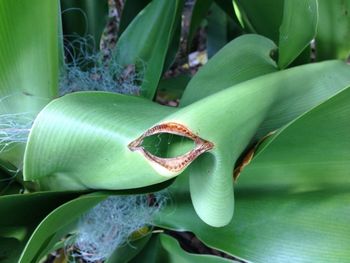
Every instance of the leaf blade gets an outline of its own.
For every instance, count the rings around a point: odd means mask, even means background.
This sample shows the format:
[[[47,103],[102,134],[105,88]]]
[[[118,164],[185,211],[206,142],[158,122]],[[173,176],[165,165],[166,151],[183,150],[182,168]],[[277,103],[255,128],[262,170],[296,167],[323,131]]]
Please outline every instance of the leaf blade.
[[[179,16],[183,4],[183,0],[169,1],[163,1],[155,0],[150,3],[129,25],[120,37],[116,45],[114,57],[120,65],[125,66],[133,64],[140,68],[144,62],[144,74],[144,78],[141,89],[141,93],[145,98],[153,99],[161,74],[165,60],[168,48],[170,44],[173,30],[176,25],[176,16]],[[147,30],[145,30],[144,24],[148,24]]]
[[[284,0],[284,9],[282,21],[280,28],[279,41],[279,56],[278,63],[280,68],[285,68],[300,54],[316,35],[316,32],[318,20],[318,4],[317,0],[298,1],[288,0]]]

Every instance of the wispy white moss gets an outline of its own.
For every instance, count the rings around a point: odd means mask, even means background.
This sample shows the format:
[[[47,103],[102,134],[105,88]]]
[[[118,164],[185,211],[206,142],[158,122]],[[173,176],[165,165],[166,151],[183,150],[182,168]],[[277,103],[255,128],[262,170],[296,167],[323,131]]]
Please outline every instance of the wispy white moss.
[[[26,113],[16,113],[12,114],[0,114],[0,153],[8,150],[14,145],[18,143],[26,143],[33,121],[33,117]]]
[[[75,257],[80,257],[89,262],[94,262],[108,258],[116,248],[126,244],[129,241],[130,235],[136,232],[146,226],[151,226],[155,215],[165,204],[168,196],[163,192],[159,192],[154,194],[118,196],[112,196],[100,203],[88,212],[80,219],[77,230],[75,245],[79,252]]]
[[[137,70],[134,64],[123,67],[116,62],[114,58],[106,60],[104,58],[104,52],[94,52],[93,44],[89,38],[78,38],[71,42],[67,43],[65,48],[66,52],[66,62],[60,76],[60,95],[62,95],[77,91],[105,91],[126,94],[139,94],[140,90],[140,85],[143,79],[144,65],[141,60],[138,63]]]

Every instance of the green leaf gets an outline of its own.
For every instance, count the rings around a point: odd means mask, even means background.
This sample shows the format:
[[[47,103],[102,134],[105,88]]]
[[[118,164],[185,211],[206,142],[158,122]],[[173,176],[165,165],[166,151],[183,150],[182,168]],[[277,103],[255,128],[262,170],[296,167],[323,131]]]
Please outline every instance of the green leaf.
[[[39,114],[34,123],[27,145],[24,164],[24,176],[26,180],[34,180],[39,182],[42,189],[74,190],[95,189],[122,189],[142,187],[172,179],[173,175],[165,174],[158,174],[143,155],[129,150],[128,144],[137,138],[146,130],[176,109],[158,105],[148,100],[142,98],[102,92],[82,92],[67,95],[52,102]]]
[[[227,29],[228,17],[224,11],[215,3],[213,3],[210,8],[210,12],[208,16],[207,35],[207,52],[209,58],[219,51],[230,39],[228,39]]]
[[[34,0],[29,3],[18,0],[12,1],[2,1],[0,5],[0,35],[2,40],[0,46],[0,95],[2,99],[1,113],[18,112],[38,112],[49,100],[57,95],[58,54],[57,39],[58,23],[57,12],[58,8],[57,1]],[[10,96],[7,100],[3,98]]]
[[[233,164],[252,138],[253,134],[257,132],[263,135],[281,126],[307,111],[311,108],[324,101],[349,84],[349,66],[341,62],[335,61],[327,63],[307,65],[280,72],[269,74],[244,82],[192,104],[178,111],[164,120],[180,122],[197,134],[214,144],[214,149],[207,153],[202,155],[189,166],[188,172],[190,180],[191,198],[197,213],[207,223],[214,226],[223,226],[229,222],[233,213],[233,195],[232,176]],[[305,75],[308,75],[308,82],[305,81]],[[220,130],[212,129],[220,126]],[[334,74],[339,74],[335,79]]]
[[[89,188],[114,189],[138,187],[160,182],[169,178],[157,175],[152,179],[154,172],[153,168],[140,156],[133,154],[127,149],[127,145],[150,127],[175,110],[157,105],[147,101],[129,97],[109,94],[85,93],[87,95],[69,95],[52,102],[37,119],[36,123],[44,124],[41,130],[48,135],[43,137],[40,132],[32,132],[28,144],[24,172],[27,180],[35,180],[40,178],[42,189],[84,189]],[[269,40],[258,36],[244,36],[230,44],[209,62],[195,78],[199,80],[190,83],[186,91],[188,99],[194,95],[203,97],[237,83],[261,74],[270,72],[275,70],[274,62],[269,58],[269,52],[274,46]],[[252,59],[246,59],[247,64],[230,68],[231,63],[242,60],[243,52],[250,55]],[[213,82],[212,78],[217,73],[225,73],[220,82]],[[77,134],[77,139],[71,140],[71,132],[85,131],[87,132]],[[96,149],[106,148],[105,152],[100,152],[100,158],[96,158]],[[110,181],[105,179],[107,174],[116,174],[115,178]],[[92,123],[84,123],[89,114],[96,115],[90,118]],[[44,143],[46,150],[36,147],[37,143],[41,144]],[[90,141],[91,135],[95,138],[93,146]],[[123,132],[120,128],[125,129],[125,137],[120,136]],[[130,169],[130,163],[134,163],[134,169]],[[50,179],[44,179],[44,175],[50,175]],[[137,162],[131,156],[139,157]],[[37,125],[35,123],[32,130],[36,130]],[[123,169],[129,170],[124,175]],[[43,181],[50,181],[49,186]],[[199,93],[197,87],[203,88]],[[40,154],[34,153],[40,149]],[[72,140],[71,144],[64,143]],[[222,68],[217,65],[223,63]],[[121,122],[127,125],[120,126]],[[241,74],[243,69],[246,74]],[[101,129],[107,132],[101,133]],[[64,156],[70,156],[69,160]],[[140,170],[144,172],[140,176]],[[86,178],[82,180],[82,174]],[[55,137],[55,141],[50,140]],[[47,162],[48,158],[52,161]]]
[[[234,11],[232,1],[228,0],[218,0],[212,4],[207,17],[207,37],[207,50],[209,59],[231,40],[242,34],[242,29],[239,25],[239,23]]]
[[[7,259],[9,263],[18,262],[18,259],[27,241],[34,230],[34,229],[47,214],[63,203],[77,196],[77,193],[61,193],[47,192],[43,193],[17,194],[9,195],[0,197],[0,214],[2,215],[0,218],[0,260],[2,256]],[[14,247],[6,247],[12,243]]]
[[[0,214],[4,216],[0,216],[0,227],[8,227],[17,226],[15,227],[24,226],[35,226],[51,211],[58,206],[67,201],[77,196],[77,193],[39,192],[36,193],[20,194],[16,194],[4,196],[0,196]]]
[[[284,68],[288,66],[308,45],[315,36],[317,27],[318,17],[318,7],[317,0],[284,0],[284,9],[282,23],[280,27],[279,44],[279,57],[278,64],[280,68]]]
[[[169,262],[186,262],[190,263],[193,262],[214,263],[219,263],[230,262],[234,263],[235,261],[222,258],[213,255],[209,255],[195,254],[189,253],[183,250],[175,239],[167,235],[161,234],[159,234],[159,236],[160,242],[164,250],[168,253],[170,260]]]
[[[238,25],[240,24],[238,19],[235,13],[234,8],[233,1],[229,0],[215,0],[216,3],[232,20],[234,22]]]
[[[297,67],[266,75],[243,82],[184,107],[176,109],[162,106],[140,98],[109,93],[85,92],[68,95],[51,103],[40,113],[33,126],[25,154],[24,167],[24,178],[35,181],[44,189],[68,190],[91,189],[126,189],[142,187],[166,181],[180,174],[189,166],[191,195],[196,211],[204,221],[213,226],[223,226],[231,220],[233,212],[233,196],[232,173],[234,163],[257,133],[263,135],[282,126],[337,93],[350,83],[350,66],[340,61],[332,61]],[[179,156],[175,159],[156,156],[143,146],[143,141],[147,138],[154,139],[150,145],[156,151],[160,140],[151,135],[165,135],[171,133],[190,140],[170,140],[167,152],[172,156]],[[190,145],[192,150],[185,154]],[[304,75],[308,76],[307,82]]]
[[[281,24],[283,15],[283,8],[284,0],[235,0],[236,3],[242,16],[246,31],[257,33],[267,37],[274,41],[276,43],[278,43],[279,37],[279,28]]]
[[[349,46],[350,38],[350,0],[334,0],[330,1],[324,0],[318,0],[319,4],[319,22],[317,30],[316,43],[316,56],[317,60],[333,59],[334,58],[343,59],[347,59],[350,54],[350,44]]]
[[[139,12],[147,6],[151,0],[126,0],[123,8],[120,20],[119,31],[118,33],[119,35],[123,33],[127,27],[138,14]]]
[[[94,206],[105,199],[109,195],[101,193],[94,193],[92,194],[84,195],[80,197],[70,201],[64,204],[57,208],[48,215],[39,225],[33,233],[25,247],[20,258],[19,263],[36,262],[41,259],[36,257],[40,255],[41,250],[45,248],[45,243],[50,241],[54,234],[63,228],[69,225],[74,223],[81,215]]]
[[[134,258],[130,263],[143,262],[149,262],[160,263],[164,262],[171,263],[178,263],[176,262],[187,263],[199,262],[208,263],[213,263],[236,262],[231,260],[230,260],[211,255],[202,255],[189,253],[183,250],[175,239],[167,235],[163,234],[153,235],[153,236],[141,253]]]
[[[58,75],[58,42],[57,38],[58,34],[58,6],[57,1],[34,0],[29,2],[25,2],[18,0],[0,2],[0,36],[1,40],[0,45],[0,112],[1,116],[8,114],[10,116],[15,113],[22,114],[26,114],[32,118],[41,110],[44,105],[57,95]],[[17,166],[21,164],[24,149],[23,145],[17,145],[1,154],[1,159],[12,163]]]
[[[336,189],[346,187],[347,183],[350,183],[349,172],[350,166],[349,155],[350,143],[348,139],[350,132],[350,122],[348,116],[350,109],[349,105],[350,97],[350,89],[348,88],[330,99],[303,115],[280,130],[261,147],[253,160],[242,173],[242,183],[239,179],[239,185],[247,185],[251,187],[260,186],[269,186],[274,185],[280,189],[285,189],[291,191],[309,191],[323,189],[327,186],[327,189]],[[253,180],[262,175],[265,179],[259,183]],[[282,173],[284,178],[280,178]]]
[[[260,138],[282,126],[326,100],[349,85],[348,72],[350,68],[347,64],[340,61],[328,61],[328,62],[312,64],[296,67],[296,71],[290,70],[281,72],[280,77],[284,74],[289,75],[287,72],[293,73],[300,70],[300,76],[296,77],[297,81],[293,79],[283,80],[283,83],[279,83],[283,89],[275,103],[268,113],[266,118],[259,128],[258,133],[258,137]],[[304,86],[299,89],[304,91],[298,94],[299,85]],[[305,75],[310,76],[306,81]],[[301,73],[302,69],[305,73]],[[293,92],[294,96],[290,96]],[[276,75],[280,73],[275,73]]]
[[[345,262],[349,256],[348,248],[350,229],[348,224],[350,217],[347,209],[350,198],[348,190],[342,189],[334,190],[325,186],[324,190],[312,191],[288,192],[273,185],[265,187],[240,188],[236,190],[235,215],[233,220],[226,227],[214,228],[202,223],[193,210],[186,186],[182,184],[183,178],[179,177],[171,191],[175,206],[170,206],[159,215],[158,226],[174,230],[194,232],[198,238],[208,246],[221,250],[236,257],[255,262],[284,262],[288,260],[294,262],[330,262],[334,261]],[[255,181],[264,181],[259,177],[255,177]]]
[[[72,41],[78,37],[85,37],[90,36],[93,38],[96,49],[100,49],[99,48],[100,41],[103,30],[106,25],[108,14],[108,2],[105,0],[100,1],[92,0],[61,0],[63,31],[68,40]]]
[[[350,88],[348,88],[303,115],[282,129],[261,148],[257,155],[240,176],[236,188],[236,211],[233,221],[225,228],[212,228],[201,223],[199,218],[194,214],[188,194],[188,186],[184,177],[180,177],[170,189],[174,200],[175,207],[169,206],[158,216],[158,226],[184,231],[192,231],[206,244],[234,255],[256,262],[281,262],[286,259],[296,262],[316,262],[346,261],[350,254],[348,248],[350,229],[348,222],[350,218],[348,211],[350,179],[348,173],[350,166],[349,156],[350,148],[348,137],[350,130],[349,114]],[[324,246],[328,249],[319,249]]]
[[[317,0],[303,0],[299,1],[291,0],[251,0],[247,1],[237,0],[237,5],[242,15],[243,20],[247,30],[253,32],[263,35],[271,39],[279,45],[279,59],[278,63],[280,68],[285,68],[307,47],[311,40],[315,37],[318,19],[318,15]]]
[[[143,70],[144,78],[141,91],[142,95],[147,98],[152,99],[155,93],[163,68],[168,48],[172,38],[174,27],[176,27],[177,16],[181,15],[181,11],[183,4],[183,0],[170,1],[154,0],[134,19],[120,37],[115,50],[115,58],[120,65],[125,66],[135,63],[139,70]]]
[[[269,39],[256,35],[244,35],[230,42],[213,57],[209,60],[207,64],[201,68],[188,84],[181,100],[181,106],[185,106],[203,98],[244,81],[269,73],[277,71],[277,66],[270,56],[271,52],[277,47]],[[220,79],[216,77],[220,75]]]

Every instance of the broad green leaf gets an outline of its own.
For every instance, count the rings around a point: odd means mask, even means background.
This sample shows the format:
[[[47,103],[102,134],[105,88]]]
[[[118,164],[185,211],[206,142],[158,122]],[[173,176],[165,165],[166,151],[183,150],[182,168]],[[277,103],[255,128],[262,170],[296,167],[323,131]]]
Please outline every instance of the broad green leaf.
[[[77,196],[77,194],[69,193],[61,193],[48,192],[44,193],[16,194],[0,197],[0,261],[7,259],[9,263],[18,262],[18,259],[26,243],[34,229],[47,214],[63,203]]]
[[[70,201],[64,204],[57,208],[48,215],[46,217],[39,225],[33,233],[25,247],[20,258],[19,263],[37,262],[41,258],[37,258],[44,247],[46,242],[49,242],[53,235],[61,229],[69,225],[74,223],[80,216],[91,208],[109,196],[103,193],[92,193],[94,194],[85,195]]]
[[[240,12],[247,31],[257,33],[267,37],[274,41],[276,43],[278,43],[279,37],[279,28],[281,24],[283,15],[283,10],[284,0],[235,0]]]
[[[207,29],[207,49],[208,57],[210,58],[222,48],[228,41],[232,39],[228,39],[227,25],[229,17],[226,14],[216,3],[213,3],[209,10]]]
[[[316,56],[317,60],[333,59],[334,58],[343,59],[347,59],[350,54],[350,17],[349,19],[350,11],[350,0],[334,0],[330,1],[326,0],[318,0],[319,4],[319,17],[320,17],[317,30],[316,43]]]
[[[263,35],[273,40],[279,47],[279,59],[278,63],[280,68],[285,68],[300,54],[315,36],[316,32],[318,16],[317,0],[247,0],[249,1],[236,0],[237,5],[242,15],[247,30],[253,32]]]
[[[147,245],[140,254],[135,257],[130,263],[146,262],[163,263],[163,262],[172,263],[179,263],[177,262],[186,263],[200,262],[207,263],[213,263],[236,262],[231,260],[230,260],[211,255],[202,255],[189,253],[183,250],[175,239],[167,235],[163,234],[159,234],[153,236]]]
[[[183,4],[183,0],[170,1],[154,0],[131,22],[120,37],[115,50],[115,58],[120,65],[125,66],[132,64],[136,65],[140,70],[144,70],[144,77],[141,92],[144,97],[152,99],[155,93],[163,68],[168,48],[172,38],[174,27],[176,27],[177,15],[180,15]]]
[[[330,97],[349,84],[349,73],[350,67],[344,63],[336,61],[332,62],[303,66],[284,71],[266,75],[244,82],[192,104],[178,111],[165,119],[181,123],[197,134],[214,144],[214,149],[203,155],[189,167],[188,174],[190,181],[191,195],[196,211],[204,221],[211,225],[220,226],[227,224],[230,220],[233,212],[232,173],[232,165],[252,138],[252,134],[257,132],[263,135],[281,126]],[[304,77],[306,73],[309,77],[307,83]],[[220,127],[220,130],[213,129],[212,127]],[[197,107],[202,109],[196,111]],[[334,79],[334,74],[338,75]]]
[[[282,129],[270,140],[266,143],[239,177],[236,189],[236,212],[232,222],[224,228],[211,228],[201,223],[198,217],[193,213],[188,194],[188,187],[183,177],[179,178],[171,188],[175,207],[169,206],[158,218],[158,225],[172,229],[193,231],[200,239],[208,245],[254,262],[283,262],[287,260],[295,262],[346,262],[350,254],[348,249],[350,230],[348,222],[350,218],[347,207],[350,200],[349,188],[350,180],[348,172],[350,168],[349,152],[350,147],[348,138],[350,133],[350,122],[348,117],[350,113],[350,88],[348,88],[303,115]]]
[[[181,106],[185,106],[198,100],[232,86],[244,81],[269,73],[277,71],[277,66],[270,56],[271,52],[277,47],[269,39],[256,35],[244,35],[230,42],[205,64],[192,79],[188,85],[181,99]]]
[[[99,49],[100,40],[103,30],[106,25],[108,14],[108,1],[104,0],[100,1],[92,0],[61,0],[62,19],[63,27],[63,32],[66,37],[68,41],[72,41],[78,37],[84,37],[91,36],[94,41],[95,48]]]
[[[176,109],[162,106],[140,98],[116,94],[95,92],[85,92],[68,95],[52,102],[41,112],[33,125],[25,155],[24,166],[24,176],[26,180],[32,180],[38,183],[42,189],[60,190],[99,189],[126,189],[142,187],[168,180],[180,174],[189,166],[188,173],[190,179],[191,195],[195,210],[205,222],[214,226],[223,226],[231,220],[233,213],[233,195],[232,172],[235,161],[257,133],[263,135],[282,126],[337,93],[350,83],[350,66],[340,61],[331,61],[298,67],[266,75],[243,82],[184,107]],[[188,141],[178,140],[169,141],[169,148],[164,148],[171,157],[178,156],[174,159],[167,157],[158,156],[143,147],[143,140],[150,137],[153,149],[165,142],[151,136],[154,135],[163,136],[169,133],[188,138]],[[194,141],[195,145],[191,145],[190,141]],[[304,75],[308,76],[307,82]]]
[[[124,5],[121,16],[120,21],[119,30],[118,35],[122,34],[127,27],[138,14],[139,12],[147,6],[151,0],[125,0]]]
[[[208,57],[210,58],[214,55],[224,46],[233,39],[242,34],[242,29],[239,25],[238,20],[234,13],[232,1],[228,0],[218,0],[211,5],[207,19],[207,24],[206,28],[207,36],[206,34],[207,44],[207,49]]]
[[[173,202],[174,206],[170,206],[159,215],[158,226],[174,230],[194,232],[199,239],[207,245],[237,257],[254,262],[332,262],[346,262],[349,257],[349,237],[350,231],[349,224],[350,216],[347,209],[350,199],[349,191],[343,187],[336,188],[325,186],[322,190],[291,192],[275,186],[241,187],[236,191],[235,214],[233,219],[227,227],[217,228],[210,227],[202,222],[194,212],[191,203],[187,187],[181,184],[184,178],[179,177],[172,189]],[[257,177],[253,175],[256,181],[263,181],[262,176]],[[285,179],[284,173],[277,180]]]
[[[0,196],[0,214],[2,215],[0,218],[0,229],[3,227],[13,227],[28,226],[30,227],[35,226],[50,212],[55,208],[65,202],[77,196],[77,193],[39,192],[36,193],[20,194],[16,194],[4,196]]]
[[[57,95],[58,54],[57,47],[57,33],[58,29],[57,20],[58,22],[57,13],[58,8],[57,1],[32,0],[30,3],[17,0],[11,1],[2,1],[0,5],[0,35],[2,40],[0,46],[0,79],[1,113],[28,112],[35,113],[40,110],[49,100]]]
[[[73,190],[94,189],[121,189],[141,187],[161,182],[173,177],[168,174],[159,175],[140,152],[132,152],[127,145],[137,138],[146,130],[155,124],[167,115],[175,111],[175,109],[159,105],[142,98],[110,93],[98,92],[82,92],[67,95],[52,102],[39,114],[34,123],[26,149],[24,169],[24,177],[28,180],[40,181],[40,188],[45,189]]]
[[[279,84],[283,86],[283,92],[280,92],[279,97],[274,105],[270,110],[261,126],[259,127],[258,136],[260,138],[284,125],[305,112],[321,103],[349,85],[349,78],[348,73],[350,66],[347,64],[340,61],[327,61],[329,62],[319,63],[296,67],[296,71],[292,70],[285,71],[292,73],[300,70],[298,81],[290,80],[292,79],[286,80]],[[298,94],[297,95],[298,86],[302,86],[300,89],[304,91]],[[290,75],[282,71],[285,73],[279,74],[282,78],[283,74]],[[306,79],[305,78],[305,74],[311,77]],[[301,73],[302,69],[305,73]]]
[[[204,95],[209,95],[204,93],[212,92],[216,92],[209,89],[215,86],[219,90],[230,86],[236,83],[258,75],[258,74],[267,73],[275,70],[274,64],[268,55],[270,51],[274,46],[270,41],[258,36],[245,36],[231,44],[207,64],[198,75],[199,81],[195,81],[192,85],[190,84],[187,90],[191,96],[191,91],[192,87],[202,87]],[[134,121],[135,125],[129,127],[125,134],[134,134],[134,138],[150,125],[152,124],[148,122],[145,126],[141,126],[144,121],[144,116],[140,115],[141,112],[145,114],[144,110],[140,110],[140,106],[133,107],[134,104],[140,104],[137,99],[133,99],[134,103],[127,101],[126,97],[123,98],[123,105],[130,103],[130,106],[123,106],[124,109],[119,109],[119,106],[114,105],[114,100],[107,100],[96,98],[91,94],[90,100],[90,106],[83,106],[83,103],[77,101],[78,107],[82,109],[73,108],[66,108],[67,115],[71,115],[71,112],[82,112],[79,114],[86,114],[86,108],[95,112],[95,108],[101,107],[101,111],[105,106],[108,101],[114,106],[110,110],[110,116],[97,116],[95,117],[105,119],[103,122],[116,125],[113,130],[117,131],[120,127],[120,123],[115,121],[116,113],[120,111],[120,116],[124,116],[122,112],[126,112],[133,113],[131,117]],[[81,177],[85,172],[93,174],[96,178],[93,184],[88,184],[81,187],[85,188],[87,187],[94,188],[98,187],[102,188],[102,184],[101,186],[96,185],[96,182],[101,182],[103,185],[103,177],[106,172],[101,172],[101,160],[95,158],[95,153],[93,150],[90,157],[86,154],[85,159],[92,163],[97,162],[95,168],[91,170],[90,168],[84,165],[78,165],[74,157],[64,161],[65,163],[60,169],[67,169],[66,167],[71,166],[73,170],[77,170],[76,177]],[[233,74],[232,74],[230,69],[220,83],[211,81],[209,82],[216,73],[226,69],[225,65],[228,69],[232,59],[227,55],[234,54],[232,58],[238,61],[242,60],[240,54],[244,51],[248,52],[252,51],[251,58],[252,56],[251,62],[246,65],[239,66],[232,68]],[[80,160],[81,152],[84,148],[81,148],[79,140],[75,140],[76,144],[72,144],[67,150],[61,150],[57,153],[51,149],[47,149],[53,153],[52,161],[57,160],[60,158],[67,154],[72,157],[76,156]],[[109,161],[115,164],[114,166],[107,162],[102,166],[111,170],[107,172],[108,175],[112,171],[119,171],[123,166],[127,167],[129,162],[122,161],[121,165],[116,162]],[[140,169],[136,167],[135,172],[130,171],[127,173],[135,176],[135,180],[128,180],[128,182],[134,181],[136,184],[140,183],[138,179]],[[115,142],[109,141],[105,134],[101,134],[97,131],[103,142],[102,145],[113,145]],[[62,128],[61,121],[55,122],[48,122],[57,128],[50,128],[50,130],[59,132]],[[64,179],[60,178],[59,182],[52,183],[52,187],[59,188],[61,184],[66,188],[68,184],[64,182]],[[127,155],[125,157],[129,154],[126,148],[120,145],[121,153],[115,152],[115,156],[123,160],[120,154],[126,151]],[[157,107],[159,106],[152,106],[148,112],[149,116],[155,115],[154,112],[158,112]],[[168,109],[164,107],[168,111],[163,114],[159,113],[156,114],[162,114],[158,117],[155,116],[154,123],[168,113],[175,110]],[[153,173],[147,168],[143,168],[145,171],[145,176],[141,176],[147,180],[148,176],[146,175]],[[75,124],[73,125],[78,125],[77,131],[81,129],[80,125],[81,121],[72,120]],[[62,139],[62,143],[57,142],[54,147],[60,147],[66,139]],[[79,167],[87,167],[86,171],[82,174]],[[51,137],[47,137],[47,145],[52,143]],[[222,68],[218,68],[218,64],[225,61],[227,64],[224,63]],[[240,50],[239,46],[245,46],[249,48],[247,49]],[[247,40],[248,43],[252,42],[252,47],[245,45]],[[108,187],[109,188],[114,186],[107,183],[104,188]],[[262,46],[261,51],[256,51],[260,44]],[[70,100],[69,97],[60,99],[61,101],[66,100]],[[52,171],[48,170],[42,172],[51,174]],[[40,155],[44,160],[46,155],[41,153]],[[89,147],[89,143],[84,143],[85,147]],[[61,111],[61,107],[59,104],[57,110]],[[130,122],[127,116],[124,121]],[[137,125],[140,125],[141,129],[137,130]],[[86,136],[86,140],[90,141],[89,136]],[[244,74],[241,74],[242,70],[248,73]],[[141,102],[144,104],[152,104],[148,102]],[[72,179],[71,172],[68,178]],[[42,141],[43,137],[36,140]],[[192,94],[198,94],[195,90]],[[52,118],[52,116],[48,116],[48,120]],[[80,133],[79,137],[84,140]],[[37,160],[38,156],[32,157]],[[132,141],[133,137],[130,137],[129,140]],[[59,157],[59,152],[63,155]],[[70,185],[74,188],[74,183]],[[107,150],[106,154],[110,156]],[[43,166],[38,169],[42,170]],[[258,59],[254,59],[255,55]],[[161,176],[160,179],[165,180]],[[106,161],[111,160],[107,158]],[[246,61],[250,61],[248,58]],[[125,143],[129,143],[126,140]]]
[[[160,243],[165,251],[169,254],[170,262],[186,262],[190,263],[195,262],[212,263],[237,262],[232,260],[222,258],[212,255],[192,254],[185,251],[181,248],[179,243],[173,238],[167,235],[161,234],[159,234]]]
[[[216,3],[232,20],[233,21],[238,25],[240,24],[238,19],[235,13],[234,8],[233,1],[231,0],[215,0]]]
[[[223,91],[210,96],[186,107],[166,119],[183,123],[202,137],[214,143],[214,149],[208,153],[203,155],[189,167],[188,173],[190,184],[192,201],[197,212],[204,221],[213,226],[222,226],[229,222],[233,213],[233,199],[232,168],[239,155],[249,143],[256,132],[262,136],[288,122],[331,96],[349,84],[349,66],[341,62],[331,62],[323,64],[315,64],[297,67],[293,69],[265,75],[239,84]],[[305,74],[308,75],[308,82],[305,81]],[[202,110],[195,111],[198,106]],[[220,130],[212,128],[220,126]],[[339,74],[335,80],[334,74]]]
[[[303,115],[282,129],[265,144],[261,148],[251,163],[244,170],[242,174],[242,181],[237,184],[251,187],[276,185],[280,189],[284,189],[292,191],[315,191],[327,187],[329,189],[342,187],[346,187],[350,180],[349,174],[350,164],[349,154],[350,144],[349,138],[350,130],[350,122],[348,117],[350,112],[350,89],[347,88],[324,103]],[[253,180],[259,176],[263,176],[265,180],[258,182]],[[282,174],[284,178],[280,178]]]
[[[17,113],[20,116],[25,116],[32,119],[42,108],[46,104],[57,95],[58,69],[58,5],[57,1],[34,0],[30,1],[11,0],[11,1],[0,1],[0,103],[0,115],[3,119],[7,113],[14,118],[13,114]],[[1,160],[8,161],[17,166],[19,166],[22,160],[24,146],[21,144],[13,144],[13,147],[7,149],[7,151],[1,153]]]
[[[280,68],[285,68],[300,54],[316,35],[316,32],[318,20],[318,7],[317,0],[284,0],[284,8],[282,22],[280,27],[279,42],[279,54],[278,63]]]

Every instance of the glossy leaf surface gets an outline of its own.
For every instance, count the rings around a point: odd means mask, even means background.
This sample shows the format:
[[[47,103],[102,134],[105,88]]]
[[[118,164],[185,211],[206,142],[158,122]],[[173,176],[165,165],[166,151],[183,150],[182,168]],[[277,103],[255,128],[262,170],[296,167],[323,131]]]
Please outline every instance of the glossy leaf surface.
[[[181,0],[169,1],[155,0],[150,3],[128,26],[120,37],[115,50],[115,58],[121,66],[136,65],[144,75],[141,91],[142,95],[147,98],[152,99],[155,93],[163,68],[167,51],[171,41],[173,31],[176,26],[177,16],[181,15],[183,2]]]
[[[279,36],[279,28],[281,24],[283,15],[283,10],[284,0],[236,0],[237,6],[238,6],[243,19],[245,25],[245,29],[249,32],[257,33],[269,38],[278,44]]]
[[[19,263],[33,262],[38,262],[39,258],[38,257],[46,242],[49,242],[56,232],[70,224],[72,224],[84,213],[100,202],[104,200],[109,195],[105,194],[94,193],[89,195],[84,195],[78,198],[68,202],[64,204],[57,208],[48,215],[46,217],[39,225],[33,233],[25,247],[20,258]]]
[[[348,223],[350,216],[348,211],[350,179],[348,173],[350,164],[348,139],[350,131],[349,112],[350,89],[347,88],[290,123],[260,147],[256,156],[239,177],[236,187],[236,213],[231,223],[223,228],[212,228],[200,223],[199,219],[192,211],[185,178],[180,177],[172,187],[172,192],[174,196],[174,207],[170,207],[159,216],[158,225],[178,230],[192,230],[203,242],[208,245],[254,262],[264,262],[268,261],[281,262],[290,260],[294,262],[315,262],[346,261],[349,256],[349,240],[350,228]],[[320,251],[320,247],[327,248]]]
[[[334,59],[334,58],[343,59],[347,59],[350,54],[350,44],[349,46],[350,38],[350,0],[335,0],[331,1],[323,0],[318,0],[319,6],[320,17],[317,32],[316,42],[316,46],[317,60]]]
[[[29,119],[34,117],[51,99],[57,95],[58,73],[58,5],[57,1],[52,1],[36,0],[29,2],[15,0],[13,1],[1,1],[0,6],[0,98],[0,113],[3,119],[6,114],[12,115],[16,113]],[[1,160],[11,162],[14,166],[19,166],[22,161],[24,144],[13,144],[11,148],[1,154]]]
[[[277,71],[277,67],[276,64],[270,56],[272,51],[277,48],[269,39],[256,35],[244,35],[230,42],[208,61],[208,63],[200,69],[196,75],[190,81],[181,99],[181,106],[185,106],[203,98],[239,83],[259,76]],[[217,76],[221,76],[219,82]]]
[[[316,32],[318,20],[318,7],[317,0],[284,0],[284,8],[282,22],[280,27],[279,42],[279,59],[278,63],[280,68],[285,68],[300,54],[316,35]]]
[[[124,32],[124,31],[127,27],[138,14],[144,8],[149,4],[151,0],[127,0],[124,2],[124,6],[122,11],[119,30],[118,34],[120,34]]]
[[[25,245],[35,228],[46,215],[63,203],[77,196],[77,194],[69,193],[61,193],[47,192],[45,193],[17,194],[2,196],[0,198],[0,214],[2,215],[0,218],[0,259],[10,263],[13,262],[17,262]]]
[[[73,190],[90,188],[101,189],[124,189],[142,187],[168,180],[181,173],[189,165],[191,192],[192,198],[196,211],[206,223],[216,226],[221,226],[230,222],[233,212],[233,195],[232,172],[235,161],[253,138],[256,133],[264,135],[268,132],[280,127],[337,93],[350,83],[349,66],[341,62],[333,61],[299,67],[259,77],[239,84],[207,97],[185,107],[177,109],[161,106],[139,98],[106,93],[88,92],[77,93],[64,97],[53,102],[43,110],[34,123],[25,156],[24,173],[25,179],[37,181],[43,189]],[[202,139],[209,142],[213,147],[201,152],[189,153],[188,157],[181,157],[183,161],[179,166],[167,167],[172,162],[168,159],[164,161],[150,159],[146,152],[130,150],[130,143],[135,142],[150,132],[165,127],[160,133],[174,132],[169,124],[180,125],[182,130],[178,135],[187,136],[191,134],[193,140]],[[169,151],[177,152],[187,145],[173,141]],[[221,127],[220,131],[213,130],[212,126]],[[309,77],[307,83],[304,77],[306,73]],[[96,152],[101,157],[96,158]]]

